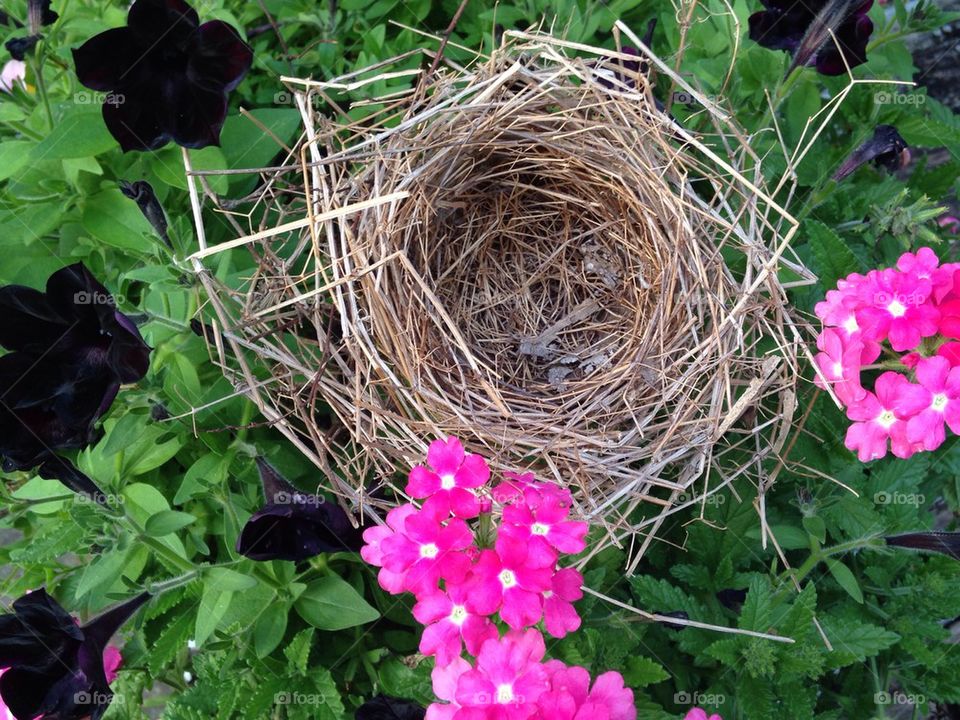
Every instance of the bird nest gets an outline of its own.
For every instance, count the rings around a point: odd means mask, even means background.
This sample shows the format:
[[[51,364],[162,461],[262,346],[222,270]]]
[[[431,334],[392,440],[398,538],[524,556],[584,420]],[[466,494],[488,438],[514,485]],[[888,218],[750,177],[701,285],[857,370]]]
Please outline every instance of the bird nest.
[[[605,524],[612,542],[640,532],[644,549],[666,515],[705,498],[741,474],[765,483],[793,413],[797,342],[778,275],[784,264],[805,271],[782,257],[796,223],[764,191],[757,162],[727,115],[675,75],[683,90],[701,102],[713,129],[708,143],[673,120],[652,98],[648,69],[669,70],[634,36],[642,56],[573,45],[543,34],[508,33],[502,48],[466,66],[404,58],[327,82],[286,79],[304,119],[304,133],[281,167],[264,170],[242,236],[192,256],[217,313],[208,329],[221,366],[265,413],[326,475],[325,485],[348,503],[386,502],[370,489],[387,483],[402,492],[402,471],[421,460],[431,439],[453,435],[490,460],[494,471],[526,469],[574,489],[579,515]],[[223,286],[206,270],[202,260],[239,245],[250,249],[255,262],[240,288]]]

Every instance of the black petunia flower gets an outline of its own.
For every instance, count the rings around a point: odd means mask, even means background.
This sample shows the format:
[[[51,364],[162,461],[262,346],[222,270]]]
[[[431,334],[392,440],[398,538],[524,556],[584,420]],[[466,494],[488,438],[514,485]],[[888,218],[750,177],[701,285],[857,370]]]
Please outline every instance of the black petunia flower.
[[[107,611],[83,626],[77,625],[74,620],[43,588],[23,596],[13,603],[13,613],[0,616],[0,667],[10,668],[0,676],[0,697],[17,720],[33,720],[41,715],[58,720],[100,719],[113,699],[103,664],[103,651],[112,636],[151,596],[143,593]]]
[[[266,461],[256,458],[263,487],[266,504],[247,521],[238,538],[236,548],[239,554],[258,561],[277,560],[302,561],[323,552],[358,551],[362,544],[361,532],[352,523],[342,508],[320,496],[304,494],[289,483]]]
[[[228,93],[237,86],[252,64],[253,52],[233,27],[223,21],[211,21],[201,25],[197,14],[184,0],[137,0],[130,9],[126,27],[112,29],[93,37],[73,52],[77,75],[83,85],[93,90],[111,93],[101,110],[107,127],[124,151],[157,149],[171,140],[184,147],[199,148],[219,144],[219,136],[227,114]]]
[[[763,47],[790,52],[794,56],[790,70],[798,66],[812,66],[824,75],[840,75],[845,73],[848,65],[851,69],[866,62],[866,48],[874,25],[867,14],[874,0],[760,0],[766,9],[751,15],[749,19],[749,37]]]
[[[423,720],[426,714],[426,710],[423,706],[411,701],[383,695],[378,695],[360,706],[355,713],[355,720]]]
[[[960,561],[960,532],[930,531],[928,532],[916,532],[884,537],[886,544],[892,546],[941,553]]]
[[[57,21],[59,15],[51,9],[51,0],[31,0],[28,4],[28,29],[30,33],[28,36],[12,38],[5,42],[5,46],[15,60],[24,61],[27,54],[31,52],[42,37],[39,33],[40,27],[51,25]],[[11,19],[6,13],[0,12],[0,24],[9,24]],[[17,27],[22,27],[21,23],[13,19],[13,24]]]
[[[158,199],[152,186],[149,182],[142,180],[131,183],[124,181],[119,182],[119,188],[124,196],[135,201],[144,216],[167,246],[173,249],[168,233],[168,222],[163,208]]]
[[[114,299],[81,262],[53,273],[47,281],[46,292],[14,284],[0,288],[0,345],[10,352],[0,358],[0,466],[4,471],[25,470],[39,466],[40,476],[59,479],[71,489],[103,500],[98,487],[68,461],[55,455],[57,450],[83,448],[95,439],[94,423],[107,412],[122,384],[140,380],[148,370],[150,350],[132,321],[116,309]]]
[[[875,129],[873,136],[851,153],[834,175],[833,179],[839,182],[854,172],[861,166],[872,161],[876,166],[884,168],[890,172],[895,172],[908,164],[910,160],[910,154],[907,144],[895,127],[888,125],[878,125]]]

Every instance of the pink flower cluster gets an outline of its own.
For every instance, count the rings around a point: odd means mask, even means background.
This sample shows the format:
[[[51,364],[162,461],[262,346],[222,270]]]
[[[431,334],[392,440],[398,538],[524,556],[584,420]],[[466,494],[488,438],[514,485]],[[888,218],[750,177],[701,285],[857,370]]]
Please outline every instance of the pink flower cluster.
[[[826,299],[815,307],[824,327],[816,343],[820,351],[815,358],[819,371],[816,383],[823,388],[828,383],[853,422],[846,433],[845,445],[864,462],[885,456],[889,446],[895,456],[905,458],[920,450],[934,450],[945,441],[945,427],[960,435],[960,341],[960,289],[960,263],[941,264],[932,249],[925,247],[915,253],[903,253],[895,268],[870,271],[866,276],[854,273],[839,281],[837,289],[828,291]],[[864,371],[877,371],[872,390],[863,387]]]
[[[379,584],[392,595],[411,591],[418,599],[412,613],[425,626],[419,650],[437,661],[432,676],[437,702],[428,707],[427,720],[526,720],[535,716],[566,720],[636,720],[633,695],[617,672],[604,673],[591,684],[588,671],[553,660],[544,662],[545,646],[542,634],[534,627],[542,621],[547,633],[559,638],[580,627],[580,618],[572,604],[582,597],[582,575],[575,569],[558,567],[559,556],[583,552],[588,524],[569,520],[573,499],[568,489],[536,481],[532,474],[506,474],[504,482],[490,489],[490,470],[483,457],[466,453],[459,439],[435,440],[428,449],[428,466],[417,466],[410,472],[406,492],[423,505],[405,504],[390,511],[384,525],[365,530],[362,558],[379,568]],[[494,621],[497,616],[509,629],[503,636]],[[463,657],[463,649],[476,660],[473,664]],[[479,518],[477,530],[467,523]]]

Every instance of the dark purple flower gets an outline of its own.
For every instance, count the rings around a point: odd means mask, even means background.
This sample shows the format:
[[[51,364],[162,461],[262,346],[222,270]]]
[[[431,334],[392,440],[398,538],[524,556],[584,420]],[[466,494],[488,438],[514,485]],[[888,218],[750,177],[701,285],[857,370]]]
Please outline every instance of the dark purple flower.
[[[252,515],[241,531],[236,547],[238,553],[257,561],[276,560],[302,561],[323,552],[358,551],[362,544],[362,537],[342,508],[320,496],[302,493],[287,481],[269,463],[258,457],[257,462],[266,502],[262,508]]]
[[[378,695],[365,703],[357,709],[354,720],[423,720],[427,711],[423,706],[411,701],[383,695]]]
[[[39,716],[59,720],[100,719],[113,699],[103,663],[103,651],[111,637],[150,597],[149,593],[143,593],[105,612],[81,627],[43,588],[23,596],[13,603],[13,613],[0,615],[0,667],[9,668],[0,678],[0,697],[17,720],[33,720]]]
[[[59,450],[83,448],[95,439],[94,423],[107,412],[122,384],[140,380],[148,370],[150,350],[132,321],[116,309],[114,299],[81,262],[53,273],[47,281],[46,292],[18,285],[0,287],[0,346],[11,352],[0,357],[0,466],[4,471],[23,470],[40,466],[40,476],[59,479],[73,490],[94,496],[102,496],[94,483],[55,453]]]
[[[825,75],[844,75],[847,66],[852,68],[866,62],[866,48],[874,26],[867,14],[874,0],[760,0],[766,9],[752,14],[749,19],[749,37],[763,47],[790,52],[794,56],[790,70],[798,66],[812,66]]]
[[[168,222],[162,206],[159,201],[151,184],[144,180],[132,182],[121,181],[118,185],[123,195],[135,201],[144,216],[167,246],[173,249],[168,233]]]
[[[891,172],[895,172],[905,166],[910,160],[910,154],[907,144],[895,127],[888,125],[877,125],[872,138],[859,146],[844,162],[833,176],[834,181],[841,181],[861,166],[872,161],[877,167],[882,167]]]
[[[227,114],[228,93],[237,86],[252,65],[253,53],[234,28],[223,21],[211,21],[201,25],[197,14],[184,0],[137,0],[130,8],[126,27],[112,29],[93,37],[73,52],[78,79],[88,88],[110,94],[102,107],[103,116],[108,129],[124,150],[153,150],[172,140],[183,147],[198,148],[219,144],[219,136]]]
[[[27,54],[31,52],[42,37],[39,33],[40,27],[50,25],[56,22],[59,16],[51,8],[51,0],[30,0],[28,4],[28,22],[27,26],[30,33],[28,36],[11,38],[4,44],[14,60],[24,61]],[[11,19],[6,13],[0,12],[0,24],[8,24]],[[17,27],[24,27],[17,21],[13,19],[13,24]]]
[[[887,545],[905,548],[942,553],[960,561],[960,532],[930,531],[928,532],[916,532],[884,537]]]

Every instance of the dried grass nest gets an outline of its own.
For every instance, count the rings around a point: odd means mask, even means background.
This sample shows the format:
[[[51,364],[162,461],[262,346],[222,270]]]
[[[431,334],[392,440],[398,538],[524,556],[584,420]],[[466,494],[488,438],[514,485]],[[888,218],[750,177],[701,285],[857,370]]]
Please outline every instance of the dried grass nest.
[[[209,191],[207,195],[238,229],[236,241],[202,248],[192,258],[216,310],[211,343],[227,375],[325,474],[325,485],[350,506],[385,503],[369,494],[381,483],[403,491],[402,471],[421,460],[431,439],[453,434],[490,460],[494,471],[525,469],[574,488],[578,515],[606,525],[610,543],[631,540],[636,561],[669,513],[703,500],[738,476],[749,475],[762,490],[769,481],[794,410],[798,344],[777,272],[786,265],[802,276],[800,263],[785,257],[796,222],[766,194],[754,157],[727,115],[675,75],[672,80],[699,100],[716,131],[708,145],[658,108],[634,56],[565,42],[545,34],[508,33],[502,47],[465,68],[446,61],[429,74],[430,52],[419,65],[405,57],[327,82],[286,79],[304,118],[304,132],[282,167],[258,171],[263,181],[250,199],[259,210],[239,217]],[[245,245],[257,261],[240,288],[219,283],[207,269],[203,259]],[[319,97],[339,109],[331,93],[369,89],[392,87],[334,120],[314,110]],[[633,35],[646,65],[664,74],[671,71]]]

